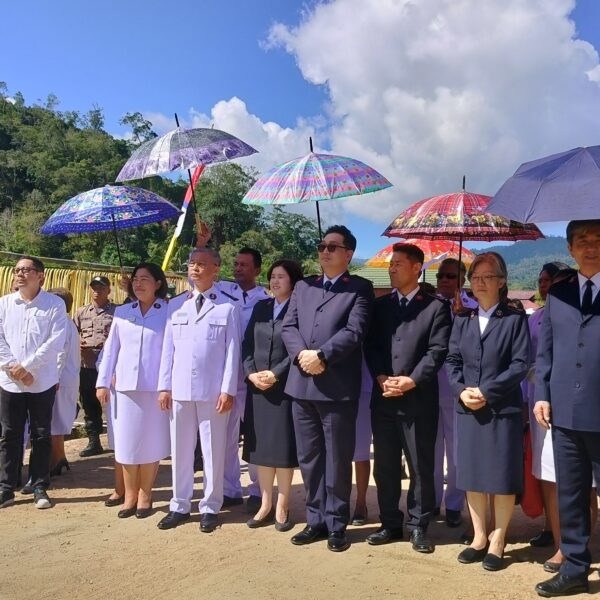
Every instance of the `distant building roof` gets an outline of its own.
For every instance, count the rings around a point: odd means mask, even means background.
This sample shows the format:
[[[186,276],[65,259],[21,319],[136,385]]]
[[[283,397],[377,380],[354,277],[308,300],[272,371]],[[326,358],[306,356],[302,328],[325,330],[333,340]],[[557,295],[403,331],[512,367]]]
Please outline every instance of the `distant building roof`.
[[[360,276],[369,280],[373,283],[373,287],[377,289],[390,289],[391,285],[388,270],[387,268],[375,267],[363,267],[351,273]]]
[[[527,300],[533,301],[536,294],[536,290],[508,290],[508,297],[511,299],[518,299],[522,301]]]

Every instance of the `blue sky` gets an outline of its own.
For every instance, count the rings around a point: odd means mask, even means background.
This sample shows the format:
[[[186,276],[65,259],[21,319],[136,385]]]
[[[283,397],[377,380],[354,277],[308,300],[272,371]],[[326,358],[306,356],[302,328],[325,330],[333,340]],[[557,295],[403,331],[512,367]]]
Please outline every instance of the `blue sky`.
[[[86,111],[96,104],[104,109],[106,130],[117,135],[124,132],[118,121],[124,113],[134,111],[163,115],[166,121],[176,111],[188,121],[197,113],[209,116],[217,103],[236,97],[245,103],[243,115],[249,126],[259,124],[276,146],[267,146],[263,160],[275,163],[295,156],[311,126],[321,132],[321,145],[337,144],[334,149],[354,148],[343,136],[353,128],[352,111],[361,99],[345,104],[343,96],[347,78],[336,81],[335,67],[326,64],[327,57],[319,57],[319,48],[311,48],[311,27],[319,27],[319,20],[305,13],[319,3],[293,0],[183,0],[169,4],[155,0],[109,0],[98,4],[76,0],[4,2],[0,20],[0,78],[8,84],[10,92],[22,91],[27,103],[42,101],[52,92],[61,100],[58,109]],[[332,208],[328,219],[342,219],[358,233],[359,255],[366,258],[389,241],[378,236],[394,214],[411,201],[459,188],[462,166],[471,164],[467,153],[459,167],[438,178],[436,171],[420,173],[420,182],[411,182],[413,170],[397,159],[387,157],[382,140],[372,140],[366,133],[364,140],[357,140],[356,152],[366,151],[363,160],[373,156],[377,167],[395,183],[399,209],[378,206],[372,213],[360,209]],[[514,158],[487,179],[479,175],[480,166],[469,180],[483,193],[493,193],[504,172],[507,178],[522,160],[548,153],[545,148],[563,148],[591,143],[574,135],[546,141],[542,133],[538,144],[532,142],[515,151]],[[600,49],[600,3],[595,0],[579,0],[571,16],[577,27],[577,36]],[[268,49],[265,42],[276,22],[285,25],[293,47],[286,50],[282,36]],[[427,5],[439,4],[441,14],[448,10],[446,0],[424,0]],[[340,45],[352,49],[352,30],[348,30]],[[547,226],[543,230],[554,234],[562,232],[562,226]],[[473,82],[465,81],[461,94],[473,88]],[[294,143],[281,142],[287,130]],[[343,18],[336,33],[343,33],[346,24]],[[274,135],[269,128],[270,121],[278,125]],[[394,114],[379,123],[394,123]],[[377,117],[372,109],[364,123]],[[346,67],[340,54],[340,73]],[[377,151],[366,152],[370,142]],[[559,101],[569,104],[564,92]],[[348,22],[360,16],[347,14]],[[331,47],[323,47],[323,53],[332,53]],[[379,0],[371,0],[373,9]]]

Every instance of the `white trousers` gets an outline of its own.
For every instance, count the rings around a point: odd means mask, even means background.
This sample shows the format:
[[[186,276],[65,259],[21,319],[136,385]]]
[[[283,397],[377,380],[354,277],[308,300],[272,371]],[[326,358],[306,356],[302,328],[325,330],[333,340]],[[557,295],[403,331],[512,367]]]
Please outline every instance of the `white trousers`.
[[[240,423],[244,415],[247,388],[246,384],[240,384],[236,396],[227,427],[227,444],[225,452],[225,461],[224,494],[229,497],[238,498],[243,497],[243,492],[240,479],[239,440],[240,430]],[[256,466],[248,463],[248,471],[251,481],[248,487],[248,495],[261,496]]]
[[[227,426],[230,416],[229,412],[220,414],[216,412],[216,402],[174,401],[170,419],[173,495],[170,504],[170,511],[181,513],[191,513],[191,501],[193,496],[194,476],[194,453],[198,431],[201,439],[204,466],[203,477],[204,496],[199,503],[199,510],[201,514],[207,513],[218,514],[223,504],[223,482]]]

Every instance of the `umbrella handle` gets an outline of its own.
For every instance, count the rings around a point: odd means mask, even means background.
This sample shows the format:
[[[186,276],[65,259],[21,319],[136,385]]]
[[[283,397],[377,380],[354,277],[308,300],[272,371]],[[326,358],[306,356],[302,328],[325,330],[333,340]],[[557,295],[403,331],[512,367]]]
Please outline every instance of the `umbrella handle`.
[[[120,250],[117,232],[116,226],[116,222],[113,213],[111,213],[111,217],[113,226],[113,231],[115,239],[118,257],[121,274],[123,274],[123,263]]]

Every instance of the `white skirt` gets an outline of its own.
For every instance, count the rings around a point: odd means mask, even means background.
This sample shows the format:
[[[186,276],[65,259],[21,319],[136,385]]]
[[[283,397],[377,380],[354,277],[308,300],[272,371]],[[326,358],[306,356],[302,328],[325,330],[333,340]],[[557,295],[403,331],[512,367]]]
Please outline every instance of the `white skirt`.
[[[78,387],[60,385],[55,397],[52,416],[51,427],[51,435],[67,435],[71,434],[74,422],[77,412],[77,400],[79,395],[79,391]]]
[[[115,461],[122,464],[147,464],[159,461],[170,455],[170,435],[169,412],[160,410],[158,403],[158,392],[118,392],[111,408],[111,417],[114,434]]]

